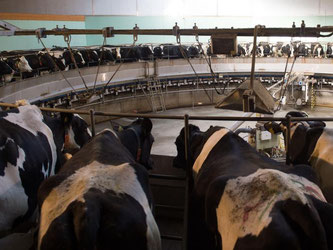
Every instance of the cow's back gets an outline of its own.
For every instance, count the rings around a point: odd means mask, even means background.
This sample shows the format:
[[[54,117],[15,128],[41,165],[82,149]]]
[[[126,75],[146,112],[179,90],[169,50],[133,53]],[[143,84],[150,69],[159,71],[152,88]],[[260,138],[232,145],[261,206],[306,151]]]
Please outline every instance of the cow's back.
[[[39,109],[35,106],[27,105],[18,108],[8,112],[2,112],[0,115],[0,141],[1,145],[0,150],[0,230],[6,229],[10,229],[17,218],[21,216],[29,217],[35,208],[37,203],[37,193],[38,187],[43,179],[54,173],[54,169],[57,158],[55,145],[52,132],[48,126],[43,122],[43,118]]]
[[[148,174],[144,167],[135,162],[128,151],[111,132],[105,132],[96,136],[66,163],[57,175],[50,178],[43,183],[39,192],[39,200],[41,208],[41,213],[39,237],[39,249],[52,249],[54,241],[62,243],[64,249],[71,249],[82,246],[99,249],[160,249],[159,231],[150,209],[151,200],[148,179]]]

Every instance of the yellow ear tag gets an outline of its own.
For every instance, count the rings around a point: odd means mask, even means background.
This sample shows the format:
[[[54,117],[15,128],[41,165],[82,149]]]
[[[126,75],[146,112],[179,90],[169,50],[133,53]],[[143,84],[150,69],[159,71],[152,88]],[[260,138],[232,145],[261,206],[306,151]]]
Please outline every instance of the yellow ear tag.
[[[273,134],[275,134],[275,130],[274,132],[273,128],[269,128],[269,132]]]
[[[121,126],[119,126],[118,130],[119,132],[123,131],[123,127]]]

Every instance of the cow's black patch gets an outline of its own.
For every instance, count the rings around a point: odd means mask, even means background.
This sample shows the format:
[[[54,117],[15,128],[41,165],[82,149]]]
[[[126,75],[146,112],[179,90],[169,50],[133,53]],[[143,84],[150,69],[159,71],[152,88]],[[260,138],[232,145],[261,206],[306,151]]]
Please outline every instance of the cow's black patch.
[[[191,249],[222,249],[221,237],[217,229],[216,209],[221,199],[227,181],[231,178],[250,175],[260,169],[274,169],[287,173],[291,173],[305,178],[316,183],[317,181],[314,171],[308,166],[287,166],[277,162],[259,153],[240,137],[232,132],[227,132],[215,145],[208,154],[199,171],[195,176],[193,190],[190,201],[190,218],[189,241],[191,245]],[[316,210],[301,203],[295,203],[290,200],[276,203],[271,213],[272,218],[272,223],[266,228],[262,232],[258,237],[248,235],[238,240],[234,249],[314,249],[314,242],[318,241],[319,247],[325,245],[325,233],[322,227]],[[196,159],[200,154],[208,138],[222,127],[212,127],[205,132],[201,132],[196,126],[189,125],[189,166],[193,166]],[[176,144],[178,152],[173,165],[184,167],[186,166],[184,148],[184,129],[176,139]]]
[[[147,233],[146,215],[141,205],[132,197],[126,194],[117,194],[110,190],[104,192],[96,189],[90,189],[84,196],[85,203],[77,201],[72,202],[68,207],[65,212],[52,222],[42,241],[41,249],[117,249],[130,250],[134,249],[147,250],[146,231]]]

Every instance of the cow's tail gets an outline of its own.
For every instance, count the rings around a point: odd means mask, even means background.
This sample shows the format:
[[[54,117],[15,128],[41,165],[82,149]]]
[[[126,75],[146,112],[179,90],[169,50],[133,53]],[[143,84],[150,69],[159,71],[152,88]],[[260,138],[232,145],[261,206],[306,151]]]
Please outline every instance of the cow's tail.
[[[72,209],[73,217],[74,232],[76,237],[78,249],[95,249],[97,240],[97,234],[100,227],[100,215],[101,215],[99,206],[97,201],[93,200],[87,200],[83,202],[76,202]]]
[[[288,199],[283,203],[282,208],[283,213],[303,232],[308,240],[306,244],[312,244],[312,249],[328,249],[327,242],[326,234],[325,230],[318,213],[312,201],[308,199],[309,203],[306,205],[298,201]]]

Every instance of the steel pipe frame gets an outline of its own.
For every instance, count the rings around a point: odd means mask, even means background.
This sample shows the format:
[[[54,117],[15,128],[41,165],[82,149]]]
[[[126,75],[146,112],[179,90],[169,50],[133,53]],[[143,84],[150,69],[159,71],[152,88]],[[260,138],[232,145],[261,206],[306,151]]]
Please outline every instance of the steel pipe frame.
[[[193,187],[192,170],[192,166],[189,165],[189,120],[215,120],[228,121],[232,120],[234,121],[238,120],[245,121],[287,121],[286,142],[286,164],[290,164],[289,154],[290,134],[291,122],[296,121],[333,121],[333,117],[330,118],[326,117],[318,117],[314,118],[306,117],[293,117],[289,116],[285,117],[227,117],[219,116],[221,117],[198,116],[189,116],[187,113],[183,116],[171,116],[167,115],[145,114],[117,113],[101,112],[93,112],[93,110],[86,111],[82,110],[63,109],[49,108],[39,108],[43,111],[72,113],[90,115],[92,121],[94,121],[94,115],[114,116],[119,117],[141,117],[163,119],[171,119],[184,120],[185,138],[185,146],[186,168],[185,202],[184,213],[184,229],[182,241],[183,242],[182,246],[183,250],[187,250],[188,224],[189,197]],[[161,237],[167,239],[181,240],[181,237],[171,235]],[[10,107],[15,108],[19,105],[4,103],[0,103],[0,106],[5,107]],[[169,175],[164,177],[167,179],[173,179],[184,178],[185,177],[173,176]],[[160,176],[154,175],[155,178],[163,179],[162,175]]]
[[[267,28],[262,26],[258,32],[257,36],[268,36],[291,37],[320,37],[322,32],[333,32],[333,26],[322,26],[318,25],[317,27],[303,27],[295,28],[297,27],[287,28]],[[228,34],[240,36],[253,36],[254,32],[254,28],[232,28],[228,29],[177,29],[177,35],[184,36],[209,36],[219,34]],[[171,35],[169,36],[175,35],[173,29],[128,29],[118,30],[114,29],[110,31],[112,35]],[[64,35],[62,36],[71,35],[104,35],[104,29],[70,29],[64,28],[60,29],[46,30],[43,31],[43,35]],[[36,35],[36,30],[15,30],[13,33],[14,36]]]

